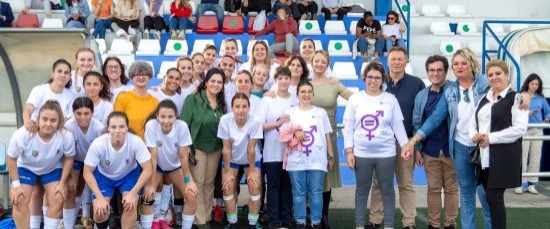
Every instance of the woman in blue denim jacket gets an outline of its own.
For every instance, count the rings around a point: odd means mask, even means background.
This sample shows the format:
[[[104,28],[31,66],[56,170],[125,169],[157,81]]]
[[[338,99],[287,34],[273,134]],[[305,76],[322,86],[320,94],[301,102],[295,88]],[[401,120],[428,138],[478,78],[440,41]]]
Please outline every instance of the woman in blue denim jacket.
[[[89,15],[90,15],[90,11],[87,0],[66,0],[65,15],[67,19],[67,28],[86,28],[86,22]]]

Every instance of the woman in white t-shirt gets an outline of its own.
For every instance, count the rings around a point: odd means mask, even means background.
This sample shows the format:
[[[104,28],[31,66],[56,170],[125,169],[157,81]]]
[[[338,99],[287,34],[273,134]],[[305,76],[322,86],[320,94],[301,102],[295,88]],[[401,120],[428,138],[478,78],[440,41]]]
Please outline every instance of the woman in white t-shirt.
[[[128,85],[129,80],[125,74],[125,67],[121,60],[117,57],[107,57],[104,62],[102,70],[103,77],[110,87],[110,91],[112,94],[111,102],[114,103],[119,93],[126,91],[132,90],[132,86]]]
[[[248,219],[251,226],[255,226],[259,217],[259,213],[261,194],[260,195],[261,179],[260,175],[261,161],[261,156],[257,141],[263,138],[263,133],[261,124],[249,111],[250,104],[247,96],[243,93],[236,93],[231,102],[232,112],[222,116],[219,123],[217,137],[223,140],[223,147],[222,151],[223,159],[223,169],[222,182],[223,198],[225,202],[226,210],[230,228],[237,228],[237,213],[236,205],[237,201],[236,180],[235,178],[240,168],[244,168],[249,190],[249,199],[248,203],[249,209]]]
[[[395,171],[396,151],[395,142],[396,138],[400,146],[405,145],[408,141],[403,122],[403,116],[397,100],[394,95],[384,92],[383,82],[387,81],[383,65],[377,62],[372,62],[364,69],[363,76],[366,87],[365,91],[353,94],[349,99],[344,114],[344,146],[347,157],[347,163],[350,168],[355,170],[357,188],[355,194],[355,217],[356,227],[363,227],[367,221],[365,219],[365,211],[374,171],[378,178],[378,184],[381,190],[384,209],[384,228],[394,228],[395,195],[393,187],[393,179]]]
[[[265,133],[263,151],[263,166],[267,179],[267,207],[270,220],[270,228],[279,228],[284,225],[289,226],[291,221],[292,203],[292,196],[287,194],[291,192],[290,178],[287,171],[283,170],[283,162],[284,145],[278,140],[279,134],[279,128],[285,123],[289,121],[289,116],[284,112],[297,103],[293,101],[293,97],[289,91],[289,86],[291,82],[291,70],[286,67],[280,67],[275,74],[275,84],[277,91],[273,92],[275,96],[265,96],[261,102],[255,113],[260,122],[262,122],[262,128]]]
[[[402,35],[406,30],[406,26],[402,19],[398,16],[400,15],[394,11],[388,11],[386,18],[386,23],[382,27],[382,33],[383,37],[386,41],[386,50],[391,50],[392,47],[396,45],[402,47],[406,49],[406,45]]]
[[[92,70],[95,64],[95,52],[89,48],[82,48],[78,49],[75,55],[76,61],[76,65],[75,70],[71,74],[72,82],[71,90],[78,96],[86,96],[84,88],[83,78],[85,74]]]
[[[239,70],[247,70],[254,74],[255,70],[258,66],[263,65],[267,66],[267,71],[268,77],[266,80],[265,87],[261,90],[268,90],[274,82],[273,77],[276,69],[280,66],[280,62],[276,59],[270,60],[268,56],[269,48],[266,42],[262,40],[257,40],[252,47],[251,56],[249,56],[248,61],[242,64]],[[256,90],[253,90],[254,93]]]
[[[310,38],[304,38],[306,39],[302,39],[300,46],[300,53],[301,57],[306,61],[307,67],[309,71],[307,76],[309,80],[313,79],[314,74],[312,64],[314,55],[316,50],[323,50],[323,47],[318,48],[317,46],[316,48],[315,42]],[[328,77],[333,76],[333,72],[332,72],[330,67],[328,67],[326,71],[326,76]]]
[[[257,108],[261,101],[260,97],[255,96],[251,96],[252,82],[252,77],[251,73],[245,70],[241,70],[237,75],[234,82],[236,90],[236,93],[242,93],[246,95],[249,99],[250,104],[249,109],[249,111],[254,115]],[[226,104],[231,104],[232,99],[234,95],[230,97],[225,97]],[[230,112],[229,108],[227,112]]]
[[[204,71],[206,72],[212,68],[216,67],[215,62],[216,62],[217,50],[216,46],[212,44],[207,44],[209,45],[206,45],[202,53],[205,61],[204,67]]]
[[[164,99],[169,99],[173,101],[178,109],[177,112],[178,116],[181,112],[181,109],[183,105],[185,98],[181,93],[181,87],[180,89],[181,80],[182,76],[178,68],[169,68],[163,78],[163,81],[160,88],[153,89],[149,89],[148,92],[150,94],[154,97],[159,101],[166,100]]]
[[[204,81],[205,77],[205,66],[204,68],[205,62],[204,57],[202,53],[197,52],[192,55],[191,54],[191,59],[193,62],[193,75],[192,84],[196,87],[197,87]]]
[[[194,93],[196,90],[197,86],[193,84],[193,74],[194,66],[193,62],[190,58],[186,57],[180,57],[176,62],[177,64],[176,68],[177,67],[180,72],[182,77],[181,78],[180,86],[181,92],[180,91],[181,96],[185,99],[188,95]],[[181,107],[178,107],[179,110],[181,110]],[[177,103],[176,106],[180,106]],[[183,104],[180,105],[183,106]]]
[[[304,228],[306,221],[306,195],[309,195],[310,217],[313,228],[320,228],[323,204],[323,184],[327,169],[331,169],[334,165],[334,154],[330,134],[332,130],[328,116],[325,110],[312,105],[313,91],[313,87],[311,83],[307,82],[300,82],[297,87],[299,102],[299,106],[292,107],[284,113],[289,116],[289,124],[283,125],[282,129],[292,125],[298,125],[302,130],[294,132],[294,137],[301,142],[301,152],[294,148],[288,156],[286,163],[286,169],[289,173],[291,181],[294,212],[294,216],[299,228]]]
[[[221,49],[220,52],[220,56],[223,56],[227,55],[232,56],[235,62],[234,69],[231,80],[233,81],[238,73],[240,68],[243,63],[237,55],[238,55],[239,49],[238,44],[235,38],[227,38],[222,41]],[[217,63],[215,63],[215,66],[218,66],[219,60],[218,58]]]
[[[152,158],[153,173],[151,181],[144,187],[144,196],[145,201],[154,201],[153,209],[149,206],[143,208],[143,211],[153,211],[155,218],[152,225],[158,224],[162,228],[166,223],[161,212],[167,210],[170,200],[170,196],[165,196],[160,192],[163,187],[163,180],[168,184],[173,184],[178,191],[184,194],[185,204],[183,210],[183,229],[191,229],[194,220],[197,203],[197,188],[190,173],[188,160],[190,149],[189,147],[192,143],[191,136],[187,124],[183,121],[177,119],[177,109],[175,103],[171,100],[166,99],[160,102],[156,109],[149,118],[145,126],[145,143],[148,148]]]
[[[261,94],[263,98],[263,95],[264,91],[267,86],[266,86],[269,79],[269,69],[267,65],[260,64],[255,67],[252,71],[248,71],[252,73],[253,83],[251,91],[251,93],[255,95],[259,95]],[[240,68],[243,69],[240,71],[247,70],[248,69],[244,69]]]
[[[89,199],[91,194],[89,188],[85,184],[82,174],[82,170],[84,165],[84,161],[89,147],[93,140],[102,134],[105,127],[103,123],[93,117],[96,111],[92,99],[85,97],[78,97],[73,101],[72,108],[75,115],[65,123],[65,128],[72,133],[75,143],[75,156],[74,163],[70,177],[70,184],[74,187],[70,187],[66,196],[63,209],[63,221],[65,228],[73,228],[75,224],[76,214],[82,203],[82,214],[81,221],[84,226],[92,226],[90,219],[89,211],[90,203]],[[102,77],[97,73],[100,79]]]
[[[84,169],[83,173],[86,183],[92,191],[93,217],[97,227],[103,229],[108,227],[110,208],[110,202],[116,189],[118,189],[122,195],[122,203],[123,211],[121,221],[122,228],[130,228],[134,227],[137,217],[137,207],[141,190],[151,177],[152,170],[151,157],[143,141],[135,134],[129,133],[128,118],[124,112],[112,112],[107,119],[107,127],[108,133],[102,135],[95,139],[90,146],[84,162]],[[141,216],[141,222],[146,228],[150,228],[153,220],[153,215]]]
[[[49,207],[45,213],[44,229],[56,229],[61,219],[61,215],[64,199],[67,194],[70,174],[72,169],[75,152],[75,142],[71,133],[63,128],[64,116],[58,101],[54,100],[47,100],[40,108],[36,126],[36,132],[29,131],[25,128],[19,128],[13,135],[7,153],[7,166],[11,180],[10,200],[13,206],[13,217],[17,228],[39,228],[42,216],[38,215],[31,216],[31,212],[35,212],[39,209],[29,209],[32,193],[36,191],[35,184],[44,187],[46,201],[49,202]]]
[[[36,132],[38,128],[36,122],[38,118],[38,112],[46,101],[52,99],[58,101],[64,117],[69,118],[72,116],[71,105],[75,95],[70,89],[72,83],[70,75],[71,69],[69,62],[64,59],[59,59],[54,62],[52,69],[51,77],[46,84],[36,86],[32,89],[25,106],[23,110],[23,120],[25,128],[30,132]]]
[[[83,82],[85,94],[89,98],[93,101],[94,109],[93,117],[105,125],[107,120],[108,115],[113,111],[113,102],[111,104],[112,94],[109,89],[108,84],[99,72],[93,71],[88,71],[84,76],[84,82]]]
[[[308,81],[309,70],[305,61],[303,57],[297,56],[290,56],[285,62],[284,66],[288,68],[291,74],[290,77],[290,84],[287,90],[290,92],[292,99],[297,101],[297,87],[298,83],[304,81]],[[278,85],[276,82],[272,87],[270,91],[277,92],[278,90]]]

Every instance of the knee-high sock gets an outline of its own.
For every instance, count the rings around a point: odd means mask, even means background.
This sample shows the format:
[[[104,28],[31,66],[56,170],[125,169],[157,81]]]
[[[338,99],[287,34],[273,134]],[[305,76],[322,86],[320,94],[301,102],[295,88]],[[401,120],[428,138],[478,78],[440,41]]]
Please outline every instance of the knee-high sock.
[[[70,229],[74,228],[76,217],[76,213],[75,215],[76,209],[74,208],[70,209],[63,209],[63,220],[64,228]]]

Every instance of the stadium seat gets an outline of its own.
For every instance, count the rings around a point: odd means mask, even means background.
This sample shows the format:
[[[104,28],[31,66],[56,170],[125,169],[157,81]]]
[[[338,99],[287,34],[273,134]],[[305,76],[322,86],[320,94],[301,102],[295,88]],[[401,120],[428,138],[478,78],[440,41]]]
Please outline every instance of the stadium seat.
[[[449,17],[461,18],[470,17],[470,16],[466,14],[466,10],[464,5],[449,5],[447,8],[446,12]]]
[[[363,17],[363,13],[353,13],[349,12],[348,14],[347,12],[347,17],[358,17],[362,18]],[[349,3],[348,6],[357,5],[364,9],[366,9],[364,5],[365,4],[359,3]]]
[[[251,57],[252,53],[252,48],[256,42],[258,40],[252,40],[248,42],[247,49],[247,56],[250,57]],[[262,40],[268,45],[269,47],[269,43],[268,40]]]
[[[481,57],[482,55],[483,47],[482,42],[478,41],[473,41],[468,44],[468,48],[478,57]]]
[[[144,60],[143,61],[147,63],[151,66],[153,70],[153,74],[151,75],[155,76],[156,71],[155,73],[155,67],[153,62],[152,61]]]
[[[39,20],[37,14],[21,14],[17,17],[16,28],[39,28]]]
[[[243,34],[244,30],[244,25],[243,18],[239,16],[225,16],[224,19],[222,29],[222,33],[225,34]]]
[[[343,21],[333,20],[329,20],[331,21],[326,21],[324,29],[326,35],[347,35],[347,30],[346,32],[345,26]]]
[[[459,42],[458,41],[450,40],[445,40],[441,42],[440,49],[441,54],[445,55],[446,56],[451,56],[459,49],[461,49],[461,46]]]
[[[321,35],[321,32],[318,21],[316,20],[300,20],[299,25],[299,31],[300,35]]]
[[[159,40],[153,39],[141,39],[135,54],[141,56],[158,56],[160,53],[161,49]]]
[[[321,40],[314,40],[315,47],[315,51],[320,50],[324,50],[324,47]]]
[[[63,22],[61,18],[44,18],[41,28],[46,29],[63,29]]]
[[[215,45],[214,40],[212,39],[196,39],[193,45],[193,49],[192,53],[200,52],[201,54],[204,50],[204,49],[208,44]]]
[[[348,62],[336,61],[334,64],[332,69],[336,77],[341,80],[357,80],[358,76],[356,72],[354,63],[350,61]]]
[[[337,106],[341,107],[345,107],[347,103],[347,100],[346,100],[340,96],[338,96],[337,101]],[[359,88],[355,87],[348,87],[347,89],[353,92],[354,93],[355,93],[359,92]]]
[[[349,29],[350,34],[355,36],[356,34],[356,29],[358,21],[351,21]],[[360,20],[362,20],[361,18]]]
[[[198,18],[198,21],[196,31],[197,34],[214,34],[218,33],[218,24],[216,16],[207,16],[203,15]]]
[[[351,57],[352,56],[352,52],[350,51],[350,47],[348,41],[346,40],[330,40],[328,46],[328,52],[329,52],[331,56],[347,56]]]
[[[98,51],[99,49],[99,54],[106,54],[107,52],[106,44],[104,39],[95,39],[97,45]]]
[[[410,13],[411,17],[418,17],[419,15],[417,11],[416,10],[416,9],[413,4],[409,4],[411,5],[409,6],[405,4],[403,4],[399,6],[405,15],[406,15],[406,14],[409,10],[410,8]],[[397,9],[396,12],[398,12],[399,13]]]
[[[109,55],[131,55],[132,53],[134,48],[132,43],[126,39],[119,39],[117,38],[112,41],[111,49],[108,52]]]
[[[188,52],[188,45],[186,41],[184,40],[177,40],[169,39],[166,44],[164,54],[166,56],[186,56]]]
[[[247,29],[249,35],[255,35],[258,31],[253,30],[253,25],[256,17],[254,16],[249,16],[248,25],[248,29],[247,27],[248,31]],[[266,19],[266,21],[265,25],[266,27],[268,23]]]
[[[497,36],[502,37],[506,35],[507,34],[504,28],[503,24],[489,24],[489,28],[491,28],[491,29]],[[487,31],[487,35],[490,35],[489,32],[490,31]]]
[[[476,24],[472,22],[460,22],[462,23],[458,23],[457,29],[457,33],[460,35],[465,36],[479,36],[482,34],[478,32]]]
[[[175,68],[177,65],[178,64],[174,61],[163,61],[161,64],[159,72],[157,75],[158,80],[159,79],[163,79],[164,76],[168,70],[168,69],[173,68]]]
[[[236,39],[237,44],[238,52],[236,56],[242,56],[243,54],[243,48],[242,43],[240,39]],[[222,54],[222,49],[221,44],[219,48],[218,46],[219,54],[220,57]],[[223,44],[223,41],[222,42]]]
[[[529,25],[525,24],[511,24],[510,27],[510,32],[517,30],[529,28]]]
[[[456,34],[451,31],[450,26],[448,22],[438,21],[433,21],[431,24],[430,29],[431,33],[436,36],[453,36]]]
[[[413,69],[411,63],[407,63],[406,67],[405,68],[405,73],[412,75],[414,75]]]
[[[422,6],[422,15],[426,17],[441,17],[445,16],[441,13],[441,7],[440,9],[439,5],[431,4],[427,4]]]

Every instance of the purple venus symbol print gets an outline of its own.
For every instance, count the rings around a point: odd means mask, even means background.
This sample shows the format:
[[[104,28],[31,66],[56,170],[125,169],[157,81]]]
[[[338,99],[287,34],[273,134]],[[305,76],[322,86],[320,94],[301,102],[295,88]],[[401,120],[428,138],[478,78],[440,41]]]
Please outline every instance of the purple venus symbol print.
[[[380,123],[379,118],[383,117],[384,116],[384,112],[383,110],[380,110],[376,111],[376,114],[368,114],[364,115],[361,119],[361,127],[368,132],[366,135],[369,139],[369,141],[374,137],[376,137],[371,133],[374,131],[378,128]]]
[[[313,133],[316,132],[317,132],[317,126],[315,125],[311,125],[310,128],[312,128],[308,131],[304,131],[304,135],[305,139],[306,140],[302,141],[302,147],[306,147],[305,148],[303,151],[308,157],[311,152],[311,150],[310,148],[313,144],[315,139]]]

